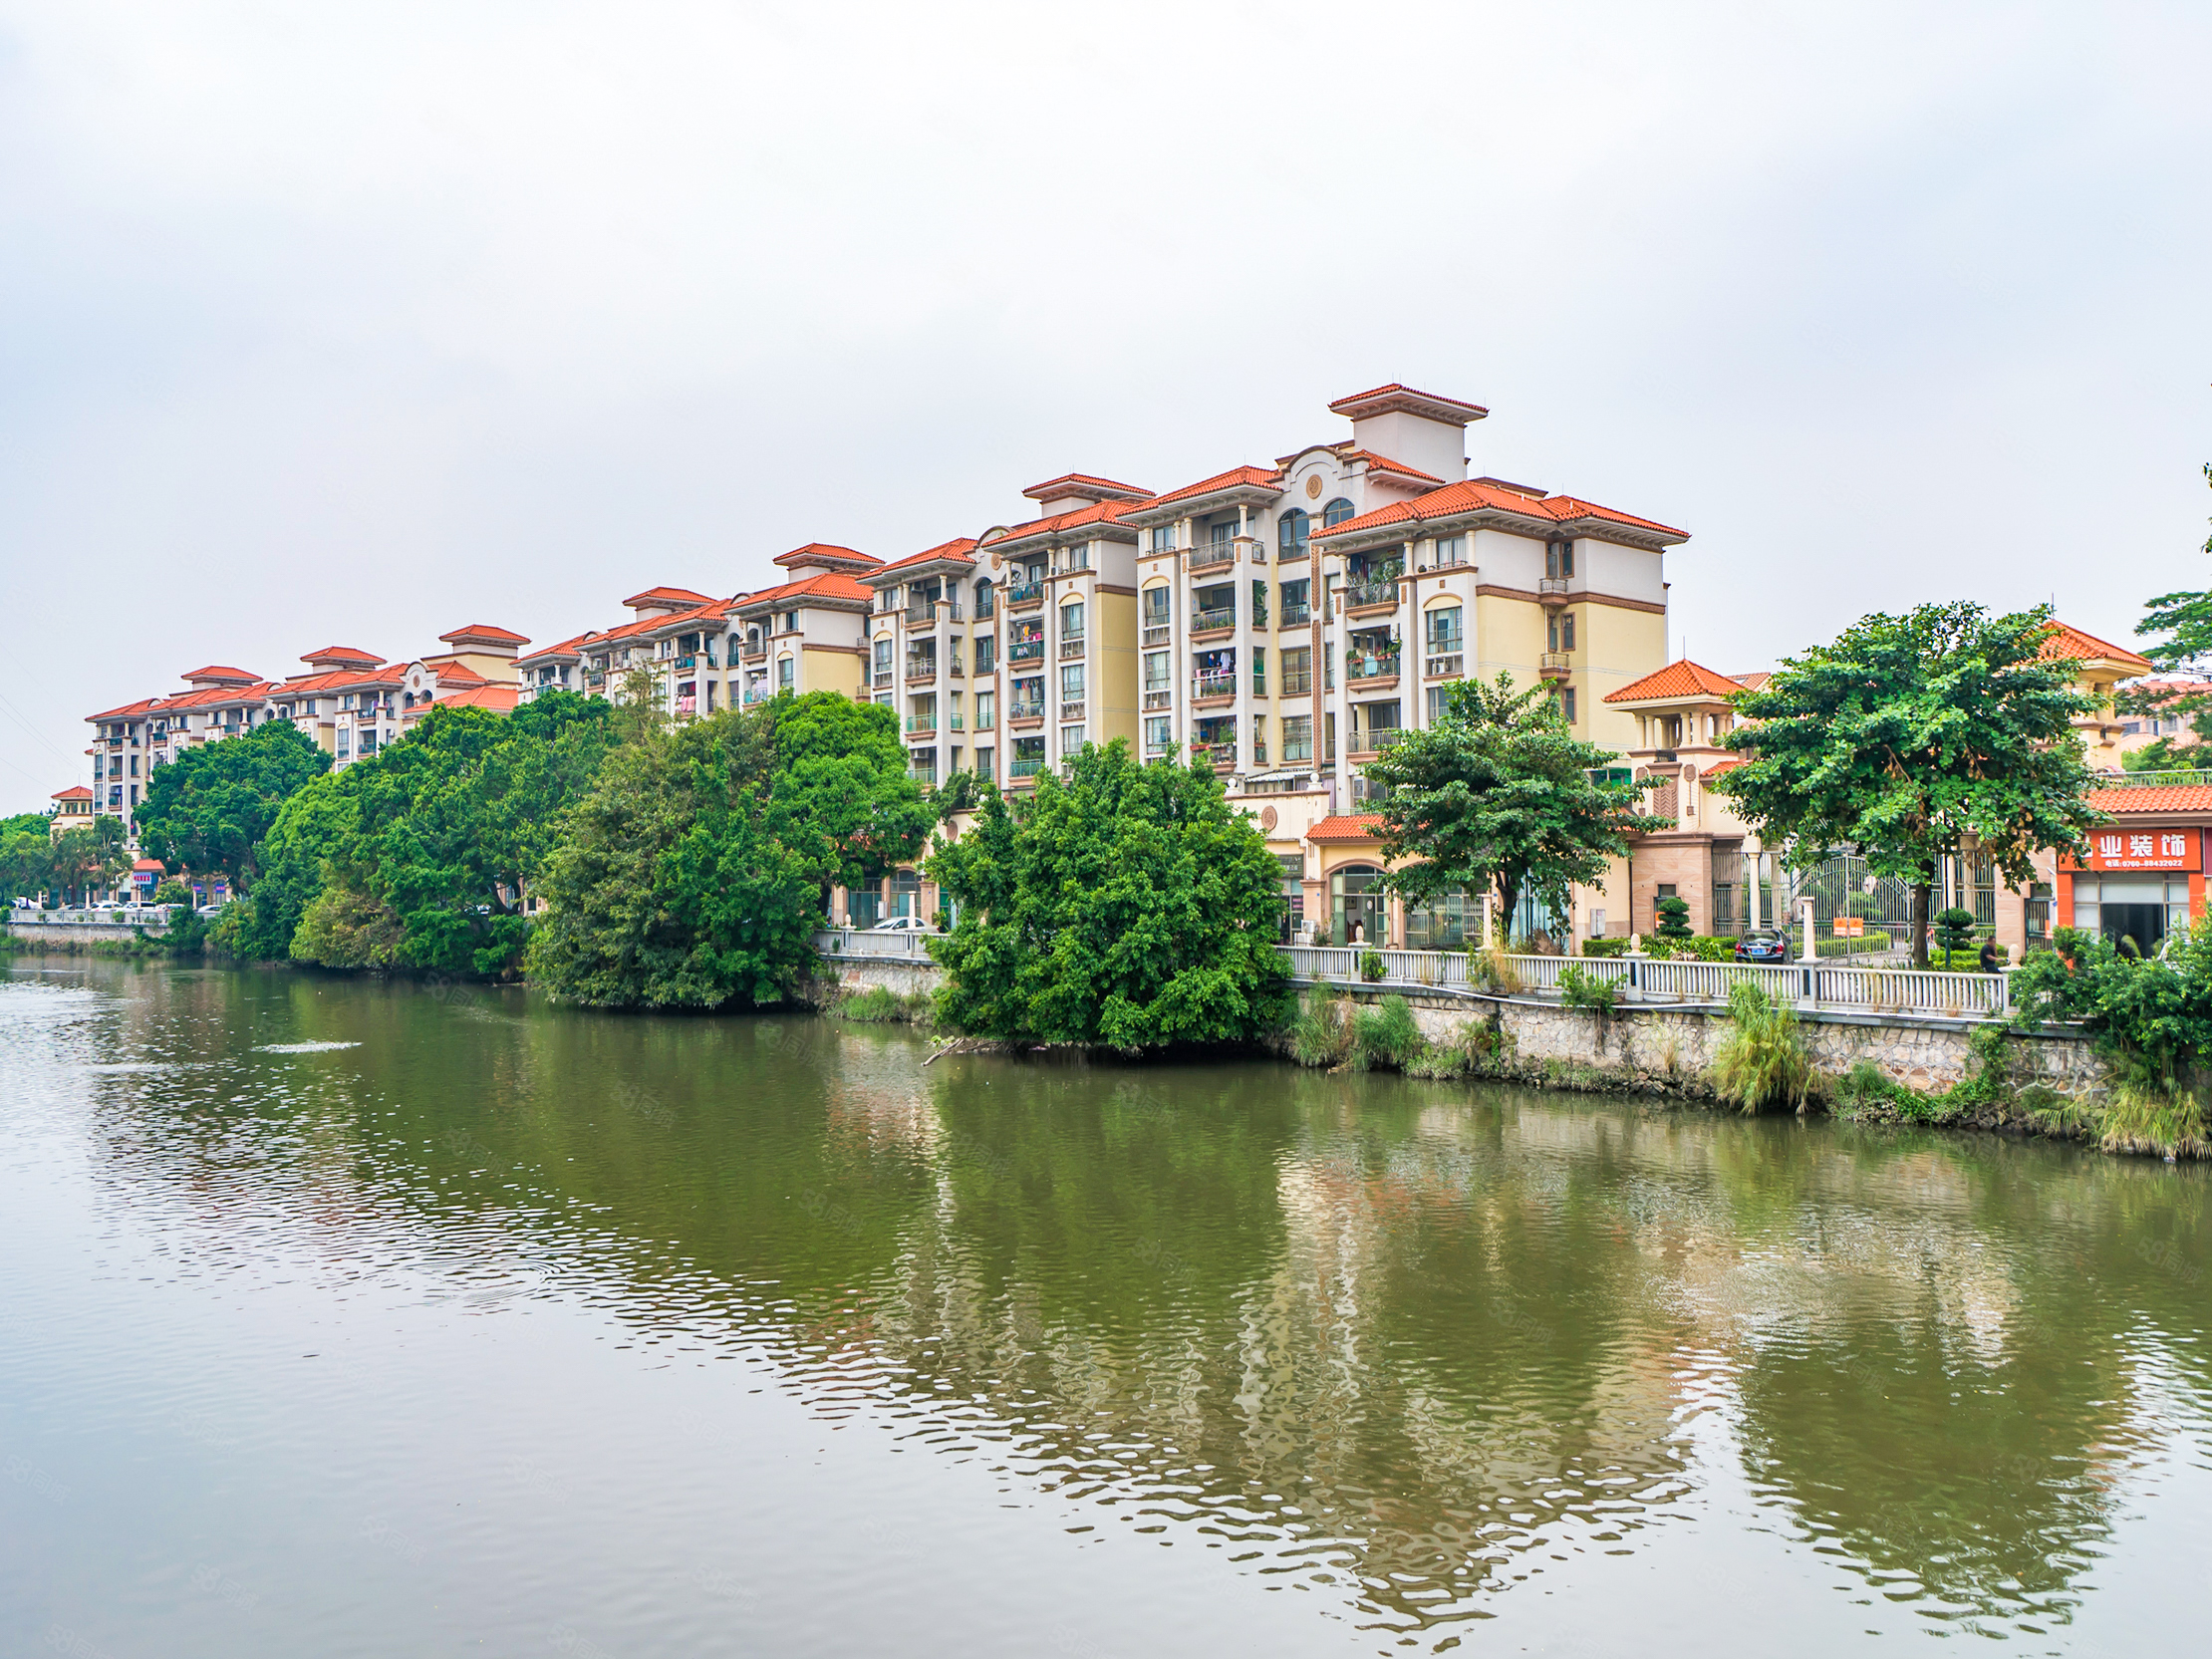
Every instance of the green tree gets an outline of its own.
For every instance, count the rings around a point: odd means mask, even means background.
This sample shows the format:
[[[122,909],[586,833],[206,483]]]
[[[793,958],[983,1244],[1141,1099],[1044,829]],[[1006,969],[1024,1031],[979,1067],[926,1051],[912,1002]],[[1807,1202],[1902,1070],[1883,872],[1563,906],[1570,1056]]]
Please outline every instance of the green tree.
[[[91,825],[70,828],[53,841],[46,858],[46,883],[65,903],[82,901],[92,890],[108,888],[133,862],[123,843],[121,820],[109,814],[97,817]]]
[[[27,813],[0,819],[0,902],[11,901],[20,896],[35,896],[51,886],[53,815],[46,813]]]
[[[2151,598],[2135,633],[2151,638],[2143,654],[2162,671],[2199,673],[2212,664],[2212,591],[2183,590]],[[2195,751],[2212,737],[2212,687],[2200,691],[2122,691],[2114,700],[2119,711],[2187,720],[2193,741],[2181,744],[2164,735],[2140,752],[2122,758],[2128,770],[2195,766],[2201,756]],[[2212,462],[2202,468],[2208,484],[2212,486]],[[2212,537],[2208,537],[2201,551],[2212,556]]]
[[[235,893],[249,893],[260,871],[256,856],[285,802],[309,781],[329,771],[332,760],[289,721],[272,720],[240,736],[184,748],[170,762],[152,769],[137,819],[139,840],[148,855],[201,876],[224,875]]]
[[[1008,1041],[1096,1043],[1131,1051],[1174,1043],[1249,1041],[1279,1026],[1288,1008],[1276,940],[1282,912],[1280,869],[1251,820],[1230,807],[1212,767],[1164,759],[1140,766],[1118,740],[1083,748],[1065,781],[1042,775],[1032,798],[1011,805],[987,787],[973,828],[933,855],[928,867],[958,918],[952,934],[931,944],[949,978],[939,996],[939,1019],[958,1030]]]
[[[1516,693],[1511,676],[1502,674],[1494,686],[1471,680],[1453,683],[1441,715],[1426,728],[1410,731],[1366,767],[1367,777],[1386,789],[1377,837],[1392,866],[1383,883],[1417,906],[1458,888],[1473,896],[1494,887],[1499,897],[1498,926],[1503,934],[1525,892],[1557,912],[1567,909],[1571,885],[1601,881],[1610,860],[1628,853],[1631,834],[1669,828],[1673,821],[1640,812],[1636,786],[1601,778],[1616,754],[1575,737],[1548,689],[1540,685]]]
[[[1694,936],[1688,919],[1690,909],[1688,902],[1675,895],[1659,898],[1655,907],[1657,922],[1656,932],[1659,937],[1671,939],[1687,939]]]
[[[793,995],[812,966],[811,934],[822,924],[829,885],[856,883],[920,851],[936,820],[928,800],[909,778],[893,710],[820,691],[689,721],[671,732],[648,729],[610,755],[596,784],[576,806],[538,889],[548,908],[528,952],[531,973],[557,995],[592,1006],[712,1008],[777,1002]]]
[[[1747,761],[1713,782],[1771,847],[1786,846],[1790,866],[1808,870],[1838,848],[1859,852],[1873,874],[1910,883],[1914,966],[1926,968],[1930,899],[1939,859],[1959,854],[1971,835],[2015,886],[2031,881],[2033,855],[2050,848],[2085,853],[2084,833],[2096,820],[2082,799],[2091,779],[2070,722],[2093,705],[2072,686],[2075,664],[2039,657],[2053,621],[2048,607],[1992,618],[1976,604],[1923,605],[1905,617],[1870,614],[1830,644],[1792,659],[1760,689],[1735,699],[1745,719],[1723,741]]]

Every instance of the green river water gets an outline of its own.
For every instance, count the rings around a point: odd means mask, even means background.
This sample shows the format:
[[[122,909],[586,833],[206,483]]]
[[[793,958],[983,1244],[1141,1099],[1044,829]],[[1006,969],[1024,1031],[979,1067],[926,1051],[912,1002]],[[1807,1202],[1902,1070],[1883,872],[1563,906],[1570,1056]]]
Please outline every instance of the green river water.
[[[762,1654],[1852,1653],[1912,1640],[2000,1641],[2019,1653],[2191,1652],[2212,1536],[2212,1241],[2206,1172],[1997,1138],[1652,1110],[1631,1102],[1232,1062],[1141,1065],[931,1054],[915,1034],[804,1017],[618,1018],[555,1008],[525,992],[19,956],[0,970],[0,1651],[96,1655]]]

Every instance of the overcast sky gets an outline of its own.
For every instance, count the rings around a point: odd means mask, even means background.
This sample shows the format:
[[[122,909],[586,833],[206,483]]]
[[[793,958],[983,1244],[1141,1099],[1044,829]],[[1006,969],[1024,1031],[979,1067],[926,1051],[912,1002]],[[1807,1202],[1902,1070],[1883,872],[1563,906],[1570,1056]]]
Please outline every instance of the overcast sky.
[[[1689,528],[1670,561],[1674,646],[1727,673],[1767,666],[1871,609],[1962,597],[2014,608],[2055,596],[2065,618],[2124,641],[2149,594],[2212,584],[2201,465],[2212,453],[2212,6],[2194,5],[1215,5],[1109,6],[244,3],[0,0],[0,541],[7,673],[0,680],[0,808],[21,811],[88,777],[86,712],[175,688],[178,672],[212,660],[277,678],[332,642],[410,658],[461,622],[493,622],[545,641],[618,620],[623,595],[665,581],[719,595],[765,584],[775,553],[820,538],[891,558],[1018,515],[1023,485],[1075,468],[1164,489],[1346,432],[1327,401],[1393,379],[1488,406],[1469,435],[1474,466]]]

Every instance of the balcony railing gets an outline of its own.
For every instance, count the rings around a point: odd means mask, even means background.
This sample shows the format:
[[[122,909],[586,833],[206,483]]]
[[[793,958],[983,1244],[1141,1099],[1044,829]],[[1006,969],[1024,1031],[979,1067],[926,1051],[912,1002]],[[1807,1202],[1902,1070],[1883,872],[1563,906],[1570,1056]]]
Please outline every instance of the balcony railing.
[[[1548,651],[1540,654],[1539,663],[1540,672],[1544,674],[1565,674],[1571,671],[1571,653]]]
[[[876,670],[873,676],[873,688],[878,689],[884,689],[892,687],[896,678],[895,673],[889,669]]]
[[[1059,718],[1063,722],[1079,721],[1085,718],[1086,704],[1084,700],[1063,700],[1060,706]]]
[[[1312,679],[1310,668],[1305,670],[1285,671],[1281,677],[1280,695],[1297,695],[1310,693]]]
[[[1277,627],[1300,627],[1309,625],[1311,616],[1310,604],[1287,604],[1282,607],[1282,611]]]
[[[1398,602],[1399,589],[1396,577],[1353,584],[1348,584],[1341,590],[1346,608],[1356,608],[1388,604],[1393,606]]]
[[[1004,591],[1005,602],[1010,607],[1018,607],[1041,602],[1045,595],[1045,585],[1042,581],[1023,584],[1009,585]]]
[[[1047,762],[1040,758],[1017,758],[1009,761],[1007,770],[1009,778],[1015,779],[1033,777],[1042,772]]]
[[[1236,561],[1237,543],[1233,540],[1212,543],[1192,548],[1186,555],[1186,568],[1194,572],[1231,565]]]
[[[1570,579],[1558,577],[1544,577],[1539,579],[1538,588],[1539,597],[1545,599],[1562,599],[1567,595]]]
[[[1348,681],[1356,682],[1399,675],[1401,659],[1397,653],[1347,656],[1345,667]]]
[[[1015,701],[1009,707],[1009,719],[1016,721],[1031,720],[1040,720],[1044,717],[1045,705],[1040,701]]]
[[[1430,678],[1437,678],[1461,675],[1464,667],[1464,654],[1459,651],[1446,654],[1429,656],[1425,662],[1425,675]]]
[[[1085,637],[1081,635],[1062,637],[1059,643],[1059,656],[1060,660],[1081,659],[1085,654]]]
[[[935,733],[937,726],[937,716],[933,713],[910,715],[904,720],[904,729],[911,734],[925,732]]]
[[[2131,789],[2212,786],[2212,770],[2193,770],[2161,769],[2144,771],[2093,774],[2093,787],[2100,789]]]
[[[1145,647],[1156,647],[1169,645],[1173,629],[1167,625],[1151,625],[1144,628],[1142,642]]]
[[[1355,754],[1370,754],[1380,752],[1398,743],[1410,728],[1394,726],[1390,727],[1370,726],[1365,728],[1355,727],[1350,736],[1350,751]]]
[[[1447,552],[1441,553],[1421,567],[1430,571],[1464,568],[1471,563],[1464,550],[1455,554]]]
[[[974,722],[974,730],[979,733],[993,730],[995,721],[995,709],[982,709],[976,714]]]
[[[1233,769],[1237,763],[1237,745],[1233,742],[1208,744],[1195,742],[1190,751],[1194,760],[1205,759],[1218,770]]]
[[[1236,624],[1236,611],[1234,606],[1199,611],[1193,619],[1193,633],[1200,633],[1233,628]]]
[[[1143,691],[1142,709],[1149,711],[1171,708],[1173,699],[1172,691],[1167,689],[1148,689]]]
[[[1193,696],[1202,698],[1234,695],[1236,689],[1236,676],[1234,671],[1218,671],[1195,674],[1193,678]]]
[[[904,677],[910,683],[918,681],[935,680],[937,673],[937,663],[935,658],[910,658],[905,663]]]
[[[955,711],[950,717],[949,729],[954,732],[960,732],[965,730],[965,716]]]
[[[1015,640],[1009,647],[1007,654],[1009,662],[1041,661],[1046,653],[1042,637],[1023,640]]]
[[[974,621],[990,620],[995,614],[995,600],[992,594],[987,591],[976,598],[974,609]]]

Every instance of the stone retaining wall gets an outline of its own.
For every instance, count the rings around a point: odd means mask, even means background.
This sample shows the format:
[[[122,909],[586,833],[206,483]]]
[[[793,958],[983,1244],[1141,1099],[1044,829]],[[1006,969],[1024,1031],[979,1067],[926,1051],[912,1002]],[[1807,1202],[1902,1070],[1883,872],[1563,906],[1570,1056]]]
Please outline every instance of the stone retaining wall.
[[[816,1001],[820,1000],[819,991],[833,984],[857,991],[882,985],[901,995],[934,991],[942,983],[943,971],[933,961],[892,958],[836,958],[819,957]]]
[[[141,936],[158,939],[168,930],[157,926],[138,927],[111,924],[60,924],[17,921],[10,917],[5,927],[9,937],[26,948],[67,951],[76,945],[100,942],[113,943],[134,943]]]

